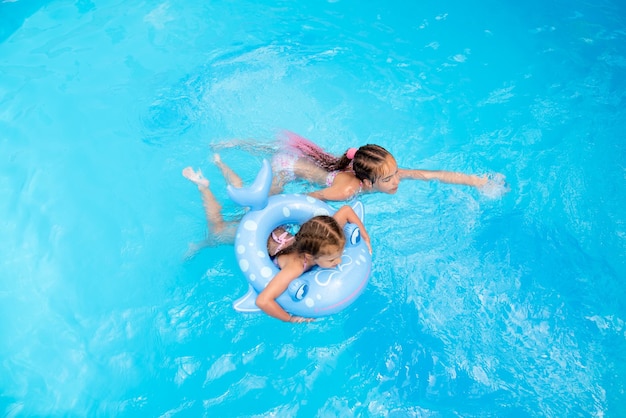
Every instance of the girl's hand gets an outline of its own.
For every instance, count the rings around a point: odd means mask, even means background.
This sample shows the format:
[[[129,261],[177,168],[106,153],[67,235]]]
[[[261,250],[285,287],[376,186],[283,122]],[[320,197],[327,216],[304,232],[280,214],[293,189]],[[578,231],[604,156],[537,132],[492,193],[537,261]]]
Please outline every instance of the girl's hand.
[[[364,230],[360,230],[361,237],[365,242],[369,250],[370,255],[373,253],[370,239],[369,235]]]
[[[351,223],[357,226],[361,235],[361,237],[365,242],[368,247],[370,254],[372,254],[372,249],[370,239],[365,227],[358,216],[354,211],[352,207],[348,205],[344,205],[336,211],[333,216],[337,221],[342,228],[347,224],[345,223]]]
[[[497,173],[494,174],[489,174],[486,178],[487,180],[485,184],[479,187],[480,193],[485,196],[493,199],[502,197],[506,193],[511,190],[507,183],[503,174]]]
[[[297,316],[290,315],[289,321],[287,322],[293,323],[297,323],[310,322],[314,321],[314,318],[308,318]]]

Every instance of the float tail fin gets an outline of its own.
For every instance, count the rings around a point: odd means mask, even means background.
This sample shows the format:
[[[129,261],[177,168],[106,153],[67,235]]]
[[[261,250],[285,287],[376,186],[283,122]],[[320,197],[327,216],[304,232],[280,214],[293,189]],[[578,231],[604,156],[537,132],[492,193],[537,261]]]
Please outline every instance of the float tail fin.
[[[253,184],[247,187],[237,188],[230,185],[227,186],[227,191],[230,198],[238,204],[245,207],[249,207],[253,210],[262,210],[267,204],[272,181],[272,175],[271,166],[268,160],[264,159],[263,164]]]
[[[234,309],[239,312],[252,313],[260,312],[261,311],[257,306],[255,302],[256,301],[257,293],[250,284],[247,293],[242,297],[236,300],[233,304]]]

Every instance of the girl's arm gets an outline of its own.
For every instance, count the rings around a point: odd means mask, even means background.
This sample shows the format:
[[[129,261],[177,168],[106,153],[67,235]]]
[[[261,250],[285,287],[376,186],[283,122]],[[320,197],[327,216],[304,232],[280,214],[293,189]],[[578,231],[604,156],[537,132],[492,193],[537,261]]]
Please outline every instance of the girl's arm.
[[[365,241],[369,249],[371,255],[372,249],[369,235],[368,234],[364,225],[358,216],[354,211],[351,206],[343,205],[333,216],[342,228],[343,228],[347,222],[357,225],[360,231],[361,236]]]
[[[360,189],[360,181],[352,175],[345,173],[338,173],[332,185],[321,190],[315,191],[308,194],[310,196],[325,201],[343,201],[352,198]]]
[[[341,201],[346,200],[350,198],[344,191],[340,190],[331,186],[327,188],[320,190],[308,193],[309,196],[316,198],[323,201]]]
[[[486,177],[481,177],[474,175],[470,175],[462,173],[438,170],[405,169],[404,169],[399,169],[400,179],[416,179],[429,181],[432,180],[438,180],[445,183],[467,185],[469,186],[480,187],[486,184],[488,180]]]
[[[290,260],[276,275],[268,284],[264,290],[257,296],[256,305],[268,315],[286,322],[300,322],[311,321],[314,319],[293,316],[286,312],[276,301],[276,300],[287,288],[291,281],[298,277],[303,273],[302,264],[295,261]]]

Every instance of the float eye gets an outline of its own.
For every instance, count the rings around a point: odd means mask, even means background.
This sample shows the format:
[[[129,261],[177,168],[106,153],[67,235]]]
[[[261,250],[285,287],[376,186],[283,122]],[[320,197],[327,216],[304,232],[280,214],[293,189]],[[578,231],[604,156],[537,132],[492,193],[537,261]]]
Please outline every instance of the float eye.
[[[308,285],[303,281],[299,279],[295,279],[289,284],[288,289],[290,295],[291,295],[292,299],[296,301],[301,300],[305,297],[308,291]]]
[[[360,231],[359,229],[356,225],[348,223],[344,226],[344,234],[348,242],[352,245],[357,245],[360,241],[361,236],[360,235]]]
[[[229,186],[228,192],[233,201],[244,207],[250,207],[237,229],[235,241],[235,252],[240,269],[246,278],[249,286],[248,292],[232,304],[238,312],[259,312],[255,299],[278,272],[278,268],[272,261],[268,253],[267,243],[268,237],[276,227],[282,226],[293,235],[297,234],[301,224],[312,217],[319,215],[329,215],[334,212],[332,207],[312,197],[299,194],[282,194],[269,197],[272,173],[268,160],[263,160],[264,165],[253,185],[237,189]],[[298,316],[317,318],[339,312],[355,300],[362,292],[369,279],[371,268],[371,255],[367,249],[358,227],[354,224],[347,224],[343,230],[346,242],[341,259],[327,260],[325,265],[335,265],[331,268],[316,266],[291,282],[285,292],[276,299],[282,308]],[[357,200],[352,206],[359,218],[363,218],[363,205]]]

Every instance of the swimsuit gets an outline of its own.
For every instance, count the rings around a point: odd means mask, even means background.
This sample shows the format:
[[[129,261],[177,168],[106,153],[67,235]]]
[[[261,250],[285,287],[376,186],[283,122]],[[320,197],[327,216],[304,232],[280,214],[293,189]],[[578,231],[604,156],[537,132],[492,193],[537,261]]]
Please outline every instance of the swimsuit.
[[[278,153],[273,156],[271,165],[274,173],[279,176],[282,182],[288,182],[296,179],[294,168],[295,164],[299,157],[296,155],[285,153]],[[338,173],[345,172],[340,170],[336,170],[328,173],[325,181],[326,187],[331,187]],[[355,194],[356,195],[362,192],[362,182],[360,182],[359,189]]]
[[[295,180],[294,165],[298,158],[296,155],[289,154],[283,153],[278,153],[273,156],[271,166],[272,164],[272,170],[278,175],[280,175],[282,181],[286,182]]]
[[[327,177],[325,182],[327,187],[333,186],[332,185],[338,173],[342,172],[338,170],[336,170],[328,173]]]
[[[294,169],[295,164],[299,157],[295,155],[286,153],[278,153],[273,156],[271,166],[272,164],[272,170],[285,182],[296,180]],[[342,171],[337,170],[329,172],[326,178],[325,183],[327,187],[331,186],[337,174]]]

